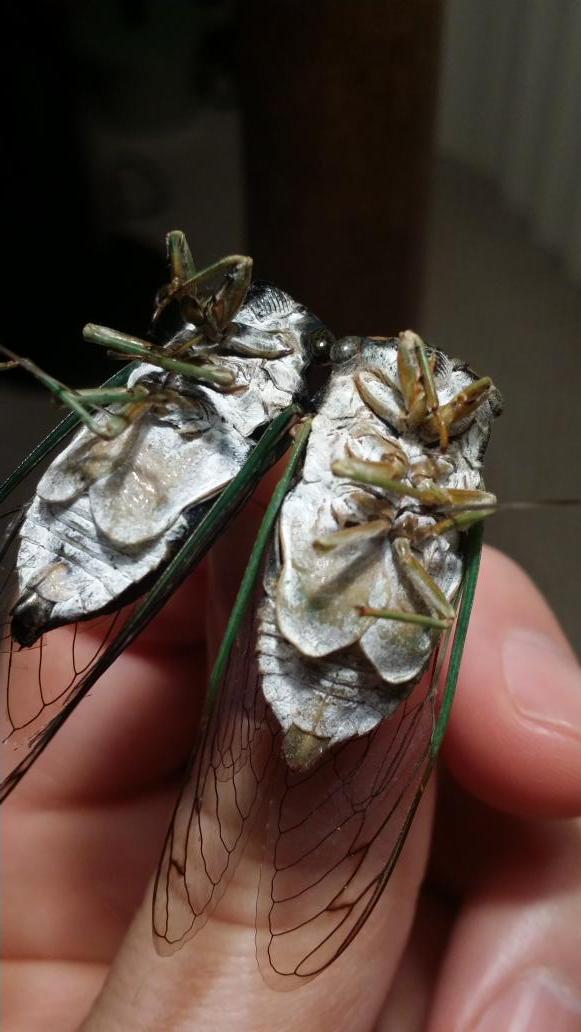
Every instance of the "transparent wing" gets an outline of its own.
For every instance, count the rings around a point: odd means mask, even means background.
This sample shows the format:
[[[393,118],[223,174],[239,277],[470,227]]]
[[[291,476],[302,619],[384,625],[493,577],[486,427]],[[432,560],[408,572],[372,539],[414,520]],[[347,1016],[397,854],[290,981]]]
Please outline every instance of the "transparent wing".
[[[201,520],[138,604],[90,621],[52,630],[31,648],[21,648],[11,635],[10,614],[18,593],[15,565],[19,527],[25,508],[0,515],[0,675],[0,696],[2,712],[2,781],[0,785],[0,802],[8,795],[83,697],[103,673],[147,625],[211,546],[218,535],[284,448],[286,431],[297,411],[291,407],[275,419],[252,452],[244,467],[214,504],[199,512]]]
[[[255,659],[255,607],[236,638],[221,694],[196,751],[191,769],[180,795],[164,847],[154,889],[153,926],[155,946],[161,955],[173,953],[200,931],[223,896],[236,869],[256,816],[269,799],[267,840],[257,908],[257,956],[265,980],[276,988],[293,988],[322,971],[349,945],[373,908],[393,868],[431,762],[430,746],[436,722],[436,689],[432,676],[395,716],[370,735],[335,749],[314,770],[301,774],[290,772],[280,754],[280,730],[264,701]]]
[[[156,948],[162,954],[173,953],[201,929],[224,894],[241,856],[253,822],[269,785],[276,749],[276,730],[259,687],[255,650],[254,607],[245,620],[232,650],[221,693],[195,753],[192,765],[181,792],[166,839],[156,879],[153,907],[153,929]]]
[[[257,587],[282,503],[303,456],[310,429],[309,420],[298,431],[287,468],[270,501],[254,545],[210,681],[207,709],[208,718],[192,758],[190,770],[177,802],[157,874],[153,899],[153,930],[155,946],[161,954],[173,953],[202,928],[229,884],[262,801],[276,754],[277,725],[269,712],[259,685],[256,646],[257,601],[262,591]]]
[[[348,947],[371,913],[392,872],[431,767],[431,743],[436,722],[436,690],[431,676],[396,713],[370,734],[337,747],[312,771],[294,773],[284,766],[280,776],[280,788],[271,801],[265,858],[261,874],[257,912],[257,956],[265,980],[276,988],[291,989],[323,971]]]
[[[430,673],[394,714],[368,735],[337,747],[313,770],[298,774],[281,764],[278,790],[273,796],[269,814],[266,853],[261,875],[257,911],[257,956],[265,980],[280,990],[303,984],[329,966],[351,943],[373,910],[391,876],[430,775],[449,714],[475,586],[481,538],[476,531],[469,550],[456,635],[450,649],[450,635],[443,637],[432,658]]]
[[[15,560],[19,541],[18,532],[24,509],[0,517],[0,532],[3,536],[0,554],[0,725],[2,776],[0,787],[0,800],[4,799],[52,735],[50,730],[84,683],[91,678],[91,673],[132,617],[132,607],[92,620],[55,629],[44,635],[32,647],[21,647],[11,634],[11,610],[18,597],[18,580],[15,568]]]

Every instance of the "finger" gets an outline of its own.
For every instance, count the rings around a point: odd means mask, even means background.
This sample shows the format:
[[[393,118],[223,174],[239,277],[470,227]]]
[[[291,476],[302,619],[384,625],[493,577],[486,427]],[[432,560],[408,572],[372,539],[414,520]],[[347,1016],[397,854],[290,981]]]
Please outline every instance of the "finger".
[[[372,1028],[404,948],[413,916],[427,855],[433,795],[430,791],[420,809],[394,875],[371,917],[345,953],[328,969],[295,993],[274,993],[263,981],[257,968],[253,928],[255,918],[257,881],[260,853],[251,843],[216,914],[197,936],[171,957],[155,956],[151,940],[151,900],[147,900],[133,925],[86,1025],[86,1029],[184,1027],[219,1030],[268,1028],[274,1032],[298,1025],[307,1032],[325,1027],[352,1032]]]
[[[428,1027],[439,971],[450,934],[456,909],[450,901],[429,886],[424,886],[419,901],[410,937],[373,1032],[424,1032]]]
[[[6,891],[3,911],[4,955],[17,960],[33,958],[56,961],[66,958],[73,963],[109,962],[116,951],[141,900],[159,856],[177,787],[168,786],[158,792],[91,806],[13,810],[4,817],[2,857]]]
[[[486,549],[456,698],[444,747],[444,758],[461,785],[491,805],[513,813],[563,817],[581,813],[581,670],[556,620],[540,593],[517,565],[497,551]]]
[[[567,1032],[581,1028],[581,885],[579,879],[579,858],[581,851],[581,833],[578,823],[515,822],[506,820],[502,842],[493,837],[488,852],[489,863],[480,864],[479,874],[455,924],[441,972],[429,1027],[430,1032],[495,1032],[499,1029],[556,1030]]]
[[[12,1032],[34,1032],[41,1029],[70,1030],[79,1029],[87,1011],[87,1001],[95,997],[104,980],[105,974],[102,965],[85,963],[77,965],[61,961],[4,961],[2,1014],[4,1027]]]

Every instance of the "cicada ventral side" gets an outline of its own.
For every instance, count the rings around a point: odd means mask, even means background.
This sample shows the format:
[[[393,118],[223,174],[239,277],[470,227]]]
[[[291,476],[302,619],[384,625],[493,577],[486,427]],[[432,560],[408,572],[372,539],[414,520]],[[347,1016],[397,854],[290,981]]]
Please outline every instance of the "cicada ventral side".
[[[268,510],[241,587],[211,681],[205,727],[174,814],[157,877],[153,903],[154,937],[159,953],[172,953],[204,926],[231,879],[253,825],[266,834],[258,895],[256,941],[258,961],[265,980],[276,988],[294,988],[322,972],[349,946],[371,913],[393,871],[441,743],[452,699],[477,576],[483,513],[493,511],[496,498],[484,490],[480,467],[493,422],[501,407],[499,393],[488,378],[480,378],[409,331],[394,339],[344,338],[332,347],[333,371],[313,416],[298,432],[290,464]]]
[[[134,363],[98,390],[70,390],[29,361],[5,350],[6,366],[21,365],[40,380],[73,412],[0,487],[0,500],[6,505],[2,517],[0,623],[1,629],[0,672],[3,707],[2,751],[5,758],[1,796],[5,798],[93,683],[149,621],[213,543],[217,535],[290,442],[287,434],[308,395],[305,373],[311,361],[327,357],[332,337],[320,321],[281,289],[251,280],[252,260],[243,256],[229,256],[208,269],[196,271],[184,234],[175,230],[167,236],[171,280],[156,298],[154,325],[170,306],[177,310],[179,327],[163,344],[155,344],[103,327],[87,324],[83,336]],[[84,424],[34,485],[32,498],[18,509],[13,506],[16,488],[33,481],[38,466],[80,421]]]

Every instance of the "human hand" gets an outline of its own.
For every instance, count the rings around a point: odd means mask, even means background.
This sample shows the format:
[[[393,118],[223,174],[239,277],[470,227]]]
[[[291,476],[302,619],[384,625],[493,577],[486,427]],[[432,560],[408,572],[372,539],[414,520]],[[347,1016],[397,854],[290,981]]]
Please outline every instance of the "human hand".
[[[581,673],[551,612],[523,572],[496,551],[486,550],[456,700],[444,748],[434,828],[435,782],[424,799],[392,879],[367,924],[338,962],[307,986],[290,994],[275,993],[262,982],[254,957],[255,858],[244,860],[218,911],[201,934],[171,958],[157,957],[151,939],[151,889],[139,905],[159,854],[205,690],[205,655],[208,636],[214,645],[227,612],[237,574],[232,554],[241,555],[254,532],[259,508],[252,502],[233,530],[133,648],[119,660],[70,719],[6,806],[5,1027],[13,1032],[86,1030],[209,1029],[376,1029],[396,1032],[581,1028],[581,834],[575,821],[550,821],[581,813]]]

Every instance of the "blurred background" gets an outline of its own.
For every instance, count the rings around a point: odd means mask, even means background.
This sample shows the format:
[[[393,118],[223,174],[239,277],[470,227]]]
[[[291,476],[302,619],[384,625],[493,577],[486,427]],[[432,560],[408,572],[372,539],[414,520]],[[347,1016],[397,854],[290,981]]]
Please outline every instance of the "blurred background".
[[[165,279],[164,234],[170,228],[184,228],[200,266],[230,251],[253,254],[257,276],[274,280],[314,310],[338,333],[390,334],[412,325],[430,341],[493,378],[504,394],[506,408],[491,446],[486,482],[504,500],[581,495],[581,5],[575,0],[217,0],[90,0],[73,2],[4,4],[4,216],[5,266],[1,341],[74,385],[88,386],[111,374],[111,364],[81,341],[81,326],[89,320],[145,336],[154,292]],[[565,509],[498,514],[489,524],[487,537],[521,562],[547,593],[577,647],[581,649],[579,511]],[[39,388],[19,374],[0,379],[0,474],[8,471],[59,416]]]

